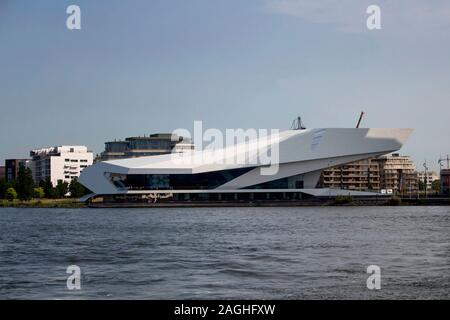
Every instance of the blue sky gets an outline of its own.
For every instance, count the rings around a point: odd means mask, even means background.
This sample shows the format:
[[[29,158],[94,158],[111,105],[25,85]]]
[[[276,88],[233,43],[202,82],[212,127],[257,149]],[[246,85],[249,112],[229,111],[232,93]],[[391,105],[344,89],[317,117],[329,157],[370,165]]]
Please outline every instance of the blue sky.
[[[148,1],[90,0],[54,1],[0,0],[0,159],[26,156],[31,148],[65,144],[84,144],[97,153],[101,152],[105,141],[136,135],[171,131],[177,128],[192,128],[194,120],[203,120],[206,127],[224,128],[288,128],[295,117],[301,114],[307,127],[354,127],[361,110],[367,113],[363,125],[369,127],[412,127],[416,130],[401,152],[412,155],[420,167],[425,159],[436,170],[438,156],[450,153],[450,58],[450,2],[438,0],[359,1],[343,0],[306,1],[302,0],[154,0]],[[82,30],[69,32],[66,27],[66,7],[71,4],[80,5],[82,13]],[[382,30],[370,31],[365,27],[367,15],[365,10],[369,4],[378,4],[382,11]]]

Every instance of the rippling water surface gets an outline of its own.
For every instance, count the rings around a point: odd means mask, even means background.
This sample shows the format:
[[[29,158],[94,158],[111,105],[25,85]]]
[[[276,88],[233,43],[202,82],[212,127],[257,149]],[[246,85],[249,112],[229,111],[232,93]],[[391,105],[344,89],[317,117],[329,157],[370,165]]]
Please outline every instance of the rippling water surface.
[[[450,207],[304,207],[296,208],[106,209],[0,209],[0,298],[63,299],[277,299],[365,299],[450,298]],[[77,264],[81,269],[81,291],[69,291],[66,286],[66,267]],[[369,291],[366,286],[366,267],[373,264],[381,267],[381,290]]]

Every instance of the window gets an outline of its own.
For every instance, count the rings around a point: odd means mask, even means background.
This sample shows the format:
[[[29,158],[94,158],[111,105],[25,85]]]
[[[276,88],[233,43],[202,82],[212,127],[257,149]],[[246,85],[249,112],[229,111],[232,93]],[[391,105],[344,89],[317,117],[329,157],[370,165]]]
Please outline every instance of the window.
[[[88,161],[83,159],[79,161],[82,162],[87,163]]]
[[[72,159],[71,162],[78,162],[78,160],[76,159]]]
[[[155,190],[153,189],[165,190],[176,189],[174,190],[191,189],[213,189],[253,169],[253,167],[247,168],[232,169],[213,172],[200,173],[191,175],[189,174],[150,174],[146,175],[132,174],[121,177],[112,177],[113,183],[118,187],[123,188],[127,188],[130,190]]]
[[[65,162],[69,162],[71,160],[69,159],[65,159]]]
[[[71,177],[67,175],[66,174],[65,179],[69,179]]]

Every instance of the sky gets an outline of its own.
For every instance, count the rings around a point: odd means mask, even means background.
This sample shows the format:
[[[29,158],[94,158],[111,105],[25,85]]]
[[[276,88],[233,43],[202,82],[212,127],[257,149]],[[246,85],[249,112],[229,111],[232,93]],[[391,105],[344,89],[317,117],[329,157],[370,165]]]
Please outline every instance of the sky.
[[[370,1],[336,0],[313,1],[295,0],[63,0],[0,0],[0,160],[26,157],[31,149],[59,145],[85,145],[96,153],[103,151],[105,141],[159,132],[170,132],[178,128],[192,129],[195,120],[202,120],[205,128],[268,128],[289,129],[293,119],[300,115],[308,128],[335,127],[355,127],[360,111],[366,111],[363,127],[403,127],[416,129],[400,153],[411,155],[420,170],[425,159],[431,169],[438,170],[438,157],[450,154],[450,2],[442,0],[374,0]],[[68,30],[66,7],[76,3],[81,9],[81,30]],[[367,6],[375,4],[381,8],[381,30],[367,30]]]

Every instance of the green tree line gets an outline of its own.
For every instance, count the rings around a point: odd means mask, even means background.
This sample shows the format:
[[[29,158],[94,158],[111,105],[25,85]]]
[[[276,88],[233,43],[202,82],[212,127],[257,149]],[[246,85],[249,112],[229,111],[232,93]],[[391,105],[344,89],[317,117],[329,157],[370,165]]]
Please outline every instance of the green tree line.
[[[36,184],[33,179],[31,170],[22,165],[21,165],[18,172],[17,178],[13,181],[7,181],[4,179],[0,179],[0,199],[6,199],[11,200],[18,199],[26,201],[35,198],[64,198],[68,194],[73,198],[78,198],[87,194],[88,190],[78,182],[76,178],[72,180],[70,184],[59,179],[56,186],[53,185],[49,178],[40,182],[39,184]]]

